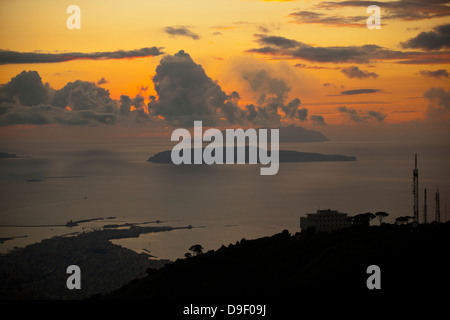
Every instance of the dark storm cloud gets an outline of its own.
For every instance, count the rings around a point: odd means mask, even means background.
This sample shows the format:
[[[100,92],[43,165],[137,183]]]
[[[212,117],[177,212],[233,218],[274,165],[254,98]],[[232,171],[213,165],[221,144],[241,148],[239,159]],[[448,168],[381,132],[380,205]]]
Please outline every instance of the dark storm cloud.
[[[347,77],[351,79],[355,78],[358,79],[373,78],[377,78],[378,74],[371,72],[359,69],[357,66],[353,66],[349,67],[345,67],[340,71]]]
[[[376,5],[383,9],[382,19],[391,19],[413,21],[425,19],[440,18],[445,17],[450,15],[450,7],[447,5],[450,1],[446,0],[401,0],[399,1],[389,1],[385,2],[379,1],[327,1],[319,3],[315,8],[329,10],[347,7],[353,7],[366,8],[370,5]]]
[[[0,90],[0,102],[3,101],[16,102],[26,106],[36,105],[49,102],[50,94],[48,85],[44,85],[38,72],[34,71],[22,71],[21,73],[14,77],[5,85]]]
[[[51,89],[48,84],[44,85],[37,71],[23,71],[4,85],[0,87],[0,126],[20,124],[31,124],[35,125],[56,123],[72,125],[114,124],[117,120],[116,114],[117,110],[115,103],[110,97],[108,91],[97,86],[93,83],[78,80],[74,82],[69,83],[60,90]]]
[[[367,63],[379,60],[398,60],[399,63],[408,63],[408,62],[417,64],[426,63],[448,63],[447,52],[431,52],[427,53],[421,52],[405,52],[392,50],[371,44],[359,46],[336,46],[326,47],[312,46],[295,40],[277,36],[255,35],[261,47],[247,50],[247,52],[260,54],[271,55],[279,59],[300,59],[312,62],[347,63]]]
[[[173,36],[177,36],[177,35],[190,37],[191,38],[195,40],[197,40],[201,38],[196,34],[191,31],[187,28],[182,26],[180,27],[173,27],[169,26],[164,29],[164,31],[167,33]]]
[[[187,53],[181,51],[173,56],[169,55],[164,57],[157,68],[153,80],[159,99],[152,100],[148,105],[150,115],[163,117],[169,124],[177,126],[192,126],[195,120],[202,120],[205,126],[236,124],[272,126],[281,124],[282,117],[287,119],[307,121],[307,108],[299,109],[301,103],[298,98],[287,100],[290,89],[285,80],[274,76],[268,71],[262,68],[239,70],[239,74],[248,84],[250,89],[256,96],[257,105],[251,104],[246,105],[244,109],[237,107],[240,96],[238,92],[234,91],[230,94],[225,93],[215,81],[207,76],[202,66],[195,63]],[[279,114],[281,110],[285,115]]]
[[[401,44],[403,48],[408,48],[430,50],[439,50],[443,48],[450,48],[450,24],[446,24],[436,27],[433,31],[427,32],[422,32],[418,35],[416,37],[412,38]]]
[[[433,71],[425,70],[420,71],[420,74],[427,77],[430,77],[438,79],[443,78],[447,78],[449,77],[449,73],[444,69],[440,69],[440,70]]]
[[[360,112],[351,107],[349,108],[345,106],[340,106],[339,108],[338,106],[338,111],[343,114],[350,120],[357,123],[366,122],[371,119],[373,119],[379,122],[382,122],[388,116],[380,111],[376,111],[372,110],[365,112],[367,113]]]
[[[131,122],[162,121],[169,125],[191,127],[195,120],[202,120],[205,126],[238,124],[248,126],[262,125],[267,126],[282,125],[282,121],[308,121],[308,109],[301,107],[300,98],[287,99],[291,88],[284,79],[274,76],[272,71],[268,71],[262,68],[239,70],[240,74],[256,97],[257,103],[246,105],[242,110],[239,106],[240,94],[233,90],[229,95],[223,91],[216,81],[207,76],[202,66],[194,62],[187,53],[181,51],[174,55],[165,56],[157,67],[153,82],[158,97],[150,96],[148,105],[143,95],[148,87],[142,87],[140,91],[134,98],[127,95],[121,95],[119,100],[112,99],[108,90],[97,85],[106,82],[104,78],[97,82],[75,80],[56,90],[43,83],[37,71],[24,71],[0,87],[0,125],[29,124],[46,124],[87,125],[110,124],[123,121]],[[312,117],[311,122],[321,122],[320,118]]]
[[[109,91],[103,88],[99,87],[94,83],[78,80],[70,82],[60,89],[55,91],[52,100],[52,105],[62,108],[69,107],[73,110],[94,110],[100,112],[113,113],[116,109],[115,102],[111,99]]]
[[[148,105],[150,113],[156,116],[162,116],[168,123],[178,126],[193,126],[194,120],[202,120],[205,126],[210,126],[215,125],[226,115],[236,115],[232,121],[239,121],[239,116],[240,110],[237,106],[221,88],[217,83],[207,76],[202,66],[194,62],[189,55],[183,51],[179,51],[178,54],[165,56],[157,67],[155,76],[153,78],[155,89],[160,99],[152,101]]]
[[[342,91],[341,94],[344,95],[352,95],[361,94],[374,93],[379,92],[382,90],[380,89],[353,89],[355,90],[350,90]]]
[[[47,53],[25,52],[21,52],[4,50],[0,50],[0,65],[9,64],[20,64],[43,63],[53,63],[69,61],[82,59],[95,60],[117,59],[141,57],[156,56],[163,54],[161,50],[163,48],[151,47],[150,47],[127,51],[121,50],[110,52],[78,53],[80,52],[64,53]]]

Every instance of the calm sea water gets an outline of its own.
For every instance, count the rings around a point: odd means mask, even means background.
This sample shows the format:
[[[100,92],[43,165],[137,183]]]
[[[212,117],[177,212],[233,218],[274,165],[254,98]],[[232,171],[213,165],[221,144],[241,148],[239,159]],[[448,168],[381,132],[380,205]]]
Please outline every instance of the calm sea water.
[[[159,258],[175,259],[183,256],[193,244],[200,244],[207,250],[219,248],[223,244],[228,245],[244,238],[249,239],[272,235],[286,229],[293,233],[300,231],[298,218],[318,209],[335,209],[352,215],[365,212],[385,211],[389,213],[388,222],[393,222],[397,216],[412,215],[412,171],[414,163],[414,153],[418,153],[421,196],[424,186],[428,188],[428,203],[429,221],[434,219],[434,193],[438,184],[440,189],[442,220],[450,189],[450,149],[448,144],[431,143],[373,141],[333,141],[321,143],[298,143],[282,144],[280,149],[357,156],[357,162],[281,163],[278,175],[262,177],[259,173],[260,165],[177,166],[149,163],[145,161],[156,152],[172,148],[164,139],[147,138],[130,139],[100,144],[30,144],[8,146],[6,151],[28,154],[30,158],[0,159],[0,225],[60,225],[68,221],[115,216],[115,223],[160,220],[173,227],[191,225],[198,228],[143,235],[135,239],[120,239],[113,242],[140,252],[145,248]],[[101,226],[112,221],[95,221],[72,228],[60,227],[0,227],[0,238],[28,235],[0,244],[0,252],[6,252],[15,246],[21,247],[49,237]],[[43,179],[43,182],[26,182],[30,179]]]

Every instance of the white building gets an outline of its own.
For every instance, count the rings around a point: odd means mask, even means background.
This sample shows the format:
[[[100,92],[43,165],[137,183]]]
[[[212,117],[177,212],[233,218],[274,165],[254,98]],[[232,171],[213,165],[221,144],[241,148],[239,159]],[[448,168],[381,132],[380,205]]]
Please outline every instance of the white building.
[[[349,227],[351,226],[351,222],[348,217],[346,213],[342,213],[335,210],[326,209],[328,210],[317,210],[317,213],[309,213],[305,215],[308,217],[300,217],[300,227],[302,231],[304,231],[312,227],[317,231],[330,231],[339,229]]]

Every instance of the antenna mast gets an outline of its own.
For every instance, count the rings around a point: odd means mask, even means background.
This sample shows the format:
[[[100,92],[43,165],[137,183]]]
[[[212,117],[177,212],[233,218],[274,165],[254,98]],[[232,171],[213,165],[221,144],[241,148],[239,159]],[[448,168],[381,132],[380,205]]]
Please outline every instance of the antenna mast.
[[[418,177],[417,158],[417,154],[415,154],[415,168],[413,171],[413,188],[414,204],[413,208],[414,214],[414,221],[419,224],[419,198],[418,200],[419,192]]]
[[[436,196],[435,194],[436,206],[436,211],[435,218],[436,222],[440,222],[440,202],[439,189],[437,186]]]
[[[424,218],[423,223],[426,224],[427,222],[427,190],[425,187],[424,192]]]

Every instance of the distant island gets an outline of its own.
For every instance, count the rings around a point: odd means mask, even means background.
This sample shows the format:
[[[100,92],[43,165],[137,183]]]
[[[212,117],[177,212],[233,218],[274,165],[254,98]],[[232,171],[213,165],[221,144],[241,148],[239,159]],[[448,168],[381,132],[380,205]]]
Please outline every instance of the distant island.
[[[19,154],[19,155],[11,153],[4,152],[0,152],[0,159],[18,158],[29,158],[31,157],[27,155],[23,155]]]
[[[17,158],[17,155],[16,154],[12,154],[4,152],[0,152],[0,158]]]
[[[336,155],[328,155],[317,153],[310,153],[295,151],[283,150],[279,150],[279,162],[313,162],[336,161],[356,161],[356,157],[352,156]],[[158,153],[154,155],[147,160],[149,162],[155,163],[172,164],[171,154],[172,150],[167,150]],[[247,163],[249,156],[249,152],[250,148],[257,148],[253,147],[246,146],[245,151],[246,156],[245,157]],[[236,163],[237,148],[243,148],[245,147],[234,147],[235,163]],[[226,152],[227,148],[224,147],[224,164],[225,162]],[[191,152],[192,160],[193,164],[193,158],[194,152]]]

